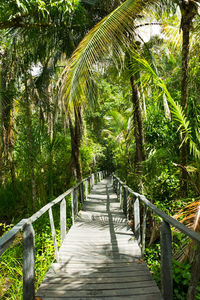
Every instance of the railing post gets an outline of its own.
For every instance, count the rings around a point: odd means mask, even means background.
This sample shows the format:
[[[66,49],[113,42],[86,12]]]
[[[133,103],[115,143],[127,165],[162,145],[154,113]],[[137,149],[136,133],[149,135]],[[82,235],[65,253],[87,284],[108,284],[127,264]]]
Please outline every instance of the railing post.
[[[127,216],[127,190],[124,186],[123,189],[123,196],[124,194],[123,201],[123,211],[126,216]]]
[[[134,223],[135,235],[138,242],[139,245],[141,241],[140,226],[140,205],[139,200],[137,197],[134,203]]]
[[[118,183],[119,185],[117,178],[116,181],[116,193],[118,197]]]
[[[92,174],[92,188],[95,184],[95,176],[96,175]]]
[[[74,193],[73,198],[74,196],[74,212],[75,218],[78,213],[78,193],[77,188],[74,188]]]
[[[88,190],[87,195],[89,191],[90,194],[92,188],[91,183],[91,175],[88,179]]]
[[[31,300],[35,299],[35,290],[34,286],[35,274],[35,259],[34,255],[35,249],[35,235],[34,230],[32,224],[29,223],[25,225],[25,226],[23,234],[23,300]]]
[[[128,189],[126,189],[127,196],[126,209],[126,214],[127,222],[129,222],[129,214],[130,204],[128,192]]]
[[[51,229],[53,242],[54,242],[55,256],[57,263],[59,260],[58,249],[57,244],[56,233],[55,229],[53,216],[52,209],[50,206],[49,212],[49,216]]]
[[[169,224],[163,220],[161,227],[161,274],[162,292],[164,300],[173,300],[173,288],[172,267],[172,252],[171,229]]]
[[[119,198],[120,204],[120,208],[122,208],[122,186],[119,182]]]
[[[65,198],[61,201],[60,206],[60,232],[61,242],[62,244],[64,240],[66,235],[66,217],[67,219],[66,212],[66,202]]]
[[[85,194],[86,200],[87,202],[88,194],[88,182],[86,179],[85,184]],[[89,184],[90,182],[90,177],[89,179]]]
[[[145,204],[143,204],[143,217],[142,232],[142,247],[141,252],[142,250],[142,255],[143,257],[145,251],[145,247],[146,231],[146,226],[147,212],[147,208]]]
[[[71,195],[71,202],[72,216],[72,224],[74,224],[75,217],[74,214],[74,196],[73,198],[74,194],[72,190]]]
[[[82,204],[83,204],[84,198],[83,186],[83,182],[81,182],[80,187],[80,199]]]

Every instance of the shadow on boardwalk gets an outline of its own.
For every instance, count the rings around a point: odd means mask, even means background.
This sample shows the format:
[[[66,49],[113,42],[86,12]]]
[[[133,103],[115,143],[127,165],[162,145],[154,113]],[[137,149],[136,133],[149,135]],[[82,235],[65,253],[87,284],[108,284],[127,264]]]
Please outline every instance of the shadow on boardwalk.
[[[52,265],[37,293],[38,297],[48,300],[53,299],[107,299],[162,300],[160,292],[152,278],[151,274],[145,264],[139,259],[141,255],[140,249],[131,231],[127,226],[126,219],[121,210],[117,197],[114,193],[109,179],[105,179],[95,186],[92,192],[88,197],[74,224],[71,228],[64,242],[59,251],[60,261]]]

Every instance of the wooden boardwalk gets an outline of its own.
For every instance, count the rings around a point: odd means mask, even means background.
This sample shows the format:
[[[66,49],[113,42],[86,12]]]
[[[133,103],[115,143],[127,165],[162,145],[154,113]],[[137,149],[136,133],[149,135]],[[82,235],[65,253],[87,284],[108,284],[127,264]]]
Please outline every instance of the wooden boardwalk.
[[[92,191],[75,221],[75,223],[69,231],[59,251],[59,263],[53,263],[38,291],[36,296],[43,300],[68,299],[113,299],[156,300],[163,299],[160,292],[153,279],[146,265],[140,258],[141,252],[132,232],[127,226],[127,221],[121,209],[117,197],[114,193],[109,179],[105,179],[94,186]]]

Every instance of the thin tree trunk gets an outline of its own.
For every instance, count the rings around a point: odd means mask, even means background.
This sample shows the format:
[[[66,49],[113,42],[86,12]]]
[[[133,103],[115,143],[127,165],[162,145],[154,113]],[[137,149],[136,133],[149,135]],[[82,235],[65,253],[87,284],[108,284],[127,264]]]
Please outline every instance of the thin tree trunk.
[[[139,185],[140,191],[142,188],[142,181],[141,176],[143,172],[142,162],[145,160],[144,141],[144,128],[142,112],[142,106],[138,92],[138,89],[135,76],[131,76],[130,80],[131,84],[132,92],[133,114],[134,126],[134,132],[136,148],[135,155],[135,165],[136,171],[139,175]]]
[[[182,34],[182,69],[181,92],[181,105],[185,114],[187,115],[188,95],[188,69],[189,51],[189,47],[190,39],[189,41],[190,30],[192,25],[192,21],[196,13],[196,8],[193,2],[184,0],[182,0],[181,10],[182,14],[181,24]],[[187,144],[184,140],[186,136],[182,133],[180,137],[182,148],[181,146],[180,153],[180,164],[184,167],[188,166],[187,165]],[[186,197],[188,192],[187,187],[187,176],[183,169],[181,173],[180,192],[182,197]]]
[[[32,202],[33,208],[35,207],[36,203],[36,184],[35,179],[34,164],[33,145],[32,131],[31,130],[32,126],[31,113],[29,101],[27,79],[25,74],[25,106],[27,122],[27,134],[29,153],[29,159],[31,178],[32,196]]]
[[[191,278],[190,283],[187,294],[187,300],[195,300],[196,293],[198,284],[200,280],[200,244],[196,244],[197,248],[195,252],[194,261],[193,259],[191,274]]]
[[[70,113],[68,114],[69,122],[69,126],[71,138],[72,158],[72,169],[74,173],[74,175],[77,181],[80,181],[82,178],[82,171],[81,158],[80,151],[82,136],[82,123],[83,125],[82,119],[81,108],[80,106],[75,109],[74,110],[74,127],[73,125]]]

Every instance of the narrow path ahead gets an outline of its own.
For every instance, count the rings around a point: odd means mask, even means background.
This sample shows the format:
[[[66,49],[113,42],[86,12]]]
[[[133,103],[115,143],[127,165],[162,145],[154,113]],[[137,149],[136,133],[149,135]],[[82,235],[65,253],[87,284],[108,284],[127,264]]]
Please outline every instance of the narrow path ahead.
[[[81,300],[86,299],[113,299],[156,300],[162,300],[162,296],[151,275],[145,263],[140,260],[141,252],[132,232],[127,226],[127,221],[121,209],[115,193],[114,193],[109,179],[104,179],[94,187],[78,216],[74,224],[67,235],[65,240],[59,251],[59,262],[52,265],[38,291],[36,296],[44,300],[67,299],[77,299]]]

